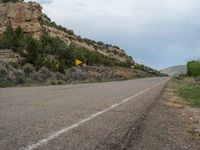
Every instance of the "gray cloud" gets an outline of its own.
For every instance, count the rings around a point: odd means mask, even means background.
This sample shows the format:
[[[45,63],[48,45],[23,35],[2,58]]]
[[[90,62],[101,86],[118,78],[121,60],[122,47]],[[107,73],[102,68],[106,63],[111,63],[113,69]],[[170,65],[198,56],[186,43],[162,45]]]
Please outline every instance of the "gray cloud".
[[[53,3],[47,4],[44,5],[44,12],[50,16],[57,23],[72,29],[78,34],[92,39],[99,40],[120,46],[125,49],[128,54],[133,56],[137,61],[158,69],[164,68],[172,65],[183,64],[187,61],[194,58],[200,58],[200,41],[199,43],[200,35],[200,0],[122,0],[53,0]]]

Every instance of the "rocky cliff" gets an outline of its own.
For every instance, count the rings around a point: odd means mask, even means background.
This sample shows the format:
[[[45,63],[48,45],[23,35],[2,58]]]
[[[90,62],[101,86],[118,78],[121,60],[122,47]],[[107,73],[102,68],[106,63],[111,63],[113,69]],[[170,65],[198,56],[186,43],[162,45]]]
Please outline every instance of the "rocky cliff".
[[[35,3],[28,3],[20,2],[14,3],[10,2],[8,3],[0,3],[0,35],[5,31],[7,26],[10,25],[14,28],[16,28],[19,26],[23,29],[25,33],[31,33],[34,37],[38,37],[42,34],[43,30],[43,29],[42,25],[38,22],[38,17],[42,15],[42,7],[39,5]]]
[[[74,33],[67,29],[57,25],[53,22],[42,12],[42,8],[39,4],[32,2],[27,3],[23,2],[19,2],[13,3],[14,2],[10,2],[6,3],[0,3],[0,35],[2,35],[8,25],[10,25],[14,28],[17,28],[19,26],[23,29],[24,33],[31,34],[34,36],[32,37],[38,38],[45,32],[46,32],[52,37],[57,37],[61,38],[64,42],[68,44],[73,44],[77,46],[75,47],[82,48],[83,48],[89,51],[96,51],[107,56],[120,60],[122,62],[130,61],[134,62],[131,58],[127,56],[124,50],[119,48],[118,47],[87,39],[83,39],[79,36],[76,36]]]

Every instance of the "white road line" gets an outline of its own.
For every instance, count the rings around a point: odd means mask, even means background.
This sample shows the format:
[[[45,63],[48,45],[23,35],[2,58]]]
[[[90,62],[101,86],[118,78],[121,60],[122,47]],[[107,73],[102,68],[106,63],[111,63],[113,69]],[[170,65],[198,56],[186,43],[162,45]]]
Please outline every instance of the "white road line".
[[[89,121],[105,113],[106,112],[111,110],[131,100],[136,97],[137,97],[146,92],[156,87],[162,83],[166,81],[161,81],[161,82],[155,85],[140,92],[130,97],[125,99],[121,102],[113,105],[108,108],[98,112],[78,122],[77,123],[70,126],[62,129],[51,134],[45,138],[40,140],[36,143],[28,146],[26,148],[22,148],[19,150],[32,150],[37,148],[43,145],[48,143],[48,141],[52,140],[60,136],[60,135],[65,133],[79,126],[84,123]]]

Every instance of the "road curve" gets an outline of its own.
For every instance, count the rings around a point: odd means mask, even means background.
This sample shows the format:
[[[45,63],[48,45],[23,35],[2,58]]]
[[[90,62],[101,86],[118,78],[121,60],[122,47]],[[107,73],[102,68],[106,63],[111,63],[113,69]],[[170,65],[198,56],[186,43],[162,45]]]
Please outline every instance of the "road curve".
[[[152,106],[166,84],[169,80],[169,78],[148,78],[146,79],[141,79],[125,81],[102,83],[85,84],[75,85],[69,85],[38,87],[16,88],[10,88],[0,89],[0,149],[12,150],[15,149],[25,150],[40,149],[62,149],[90,149],[128,149],[128,143],[132,140],[136,130],[142,120],[148,112],[148,108]]]

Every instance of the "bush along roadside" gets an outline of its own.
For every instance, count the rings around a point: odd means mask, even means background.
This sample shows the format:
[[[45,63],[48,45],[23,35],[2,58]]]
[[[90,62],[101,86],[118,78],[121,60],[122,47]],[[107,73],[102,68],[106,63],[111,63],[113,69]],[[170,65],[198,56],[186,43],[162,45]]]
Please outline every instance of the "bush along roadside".
[[[183,78],[177,78],[173,79],[173,85],[175,89],[178,93],[180,97],[190,105],[194,107],[200,107],[200,83],[199,81],[195,81],[195,79],[194,78],[190,78],[187,77]]]
[[[132,69],[121,67],[117,67],[95,66],[86,66],[81,68],[72,67],[68,69],[66,69],[64,73],[56,72],[54,72],[45,67],[40,68],[39,70],[31,64],[27,64],[23,65],[6,63],[0,63],[0,87],[20,86],[43,85],[57,85],[73,83],[88,82],[96,82],[109,81],[122,80],[131,79],[135,77],[140,75],[141,74],[136,75],[138,74]]]

